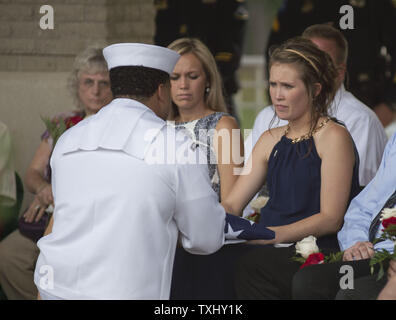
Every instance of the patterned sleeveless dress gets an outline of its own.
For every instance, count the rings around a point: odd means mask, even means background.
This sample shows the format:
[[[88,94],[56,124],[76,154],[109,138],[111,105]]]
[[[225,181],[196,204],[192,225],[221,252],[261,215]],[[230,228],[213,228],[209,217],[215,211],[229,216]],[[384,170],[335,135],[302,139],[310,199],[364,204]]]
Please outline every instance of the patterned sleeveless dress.
[[[221,112],[215,112],[205,117],[195,120],[188,122],[180,122],[175,124],[176,131],[183,130],[191,139],[195,143],[195,147],[201,148],[206,155],[207,164],[209,172],[209,176],[213,190],[217,193],[220,202],[220,179],[217,166],[217,158],[214,150],[213,143],[214,130],[216,127],[218,122],[223,116],[228,114]]]

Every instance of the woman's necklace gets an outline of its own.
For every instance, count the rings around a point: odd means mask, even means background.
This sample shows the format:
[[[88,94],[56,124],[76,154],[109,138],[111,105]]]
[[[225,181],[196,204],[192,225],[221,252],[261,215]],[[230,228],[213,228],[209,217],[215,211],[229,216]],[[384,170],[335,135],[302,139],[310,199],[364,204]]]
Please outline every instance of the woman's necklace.
[[[330,117],[328,117],[320,123],[318,127],[313,130],[312,133],[308,133],[297,138],[293,139],[291,139],[291,143],[295,144],[301,141],[306,140],[310,138],[324,126],[330,119]],[[284,134],[286,137],[290,129],[290,125],[288,124]]]

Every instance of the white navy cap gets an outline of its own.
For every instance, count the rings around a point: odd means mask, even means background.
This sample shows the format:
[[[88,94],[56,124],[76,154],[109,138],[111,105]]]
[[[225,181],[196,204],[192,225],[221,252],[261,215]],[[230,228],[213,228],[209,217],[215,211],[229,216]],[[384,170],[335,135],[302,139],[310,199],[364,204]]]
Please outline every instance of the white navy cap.
[[[143,66],[161,70],[171,74],[173,71],[175,65],[180,57],[180,55],[174,51],[167,48],[158,46],[138,43],[117,43],[104,48],[103,53],[105,59],[108,65],[109,70],[116,67],[125,66]]]

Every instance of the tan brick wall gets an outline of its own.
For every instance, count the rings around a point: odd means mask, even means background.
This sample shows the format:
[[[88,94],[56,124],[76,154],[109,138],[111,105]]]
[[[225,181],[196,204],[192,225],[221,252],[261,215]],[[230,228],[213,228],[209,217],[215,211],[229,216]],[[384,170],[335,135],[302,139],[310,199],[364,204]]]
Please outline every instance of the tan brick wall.
[[[36,149],[40,142],[40,136],[45,128],[40,116],[50,117],[60,112],[74,109],[73,102],[66,87],[67,80],[75,55],[88,45],[93,44],[105,45],[117,42],[136,42],[153,43],[155,9],[152,0],[0,0],[0,120],[10,128],[13,140],[16,170],[23,177]],[[54,10],[54,30],[40,30],[39,21],[42,16],[39,12],[41,5],[50,4]],[[32,195],[25,189],[23,209],[32,201]]]
[[[153,43],[155,9],[152,1],[146,0],[53,0],[49,1],[41,0],[0,0],[0,71],[69,71],[75,55],[88,45],[94,44],[105,45],[117,42],[140,42]],[[41,30],[39,23],[44,14],[39,13],[41,5],[51,5],[54,11],[54,30]]]

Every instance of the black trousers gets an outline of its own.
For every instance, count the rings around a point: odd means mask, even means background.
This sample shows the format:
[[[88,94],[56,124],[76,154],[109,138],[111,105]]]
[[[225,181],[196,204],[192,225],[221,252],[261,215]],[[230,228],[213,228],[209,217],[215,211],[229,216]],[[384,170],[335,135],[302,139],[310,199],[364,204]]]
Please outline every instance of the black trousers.
[[[292,295],[294,299],[302,299],[306,300],[323,299],[352,300],[375,300],[386,283],[388,277],[384,276],[380,281],[377,281],[377,269],[372,275],[369,264],[370,259],[355,261],[346,262],[340,261],[340,262],[311,266],[302,269],[295,274],[292,285],[293,291]],[[350,266],[349,271],[342,270],[342,266]],[[346,277],[348,276],[352,278],[348,280]],[[348,282],[346,287],[344,281]]]
[[[286,248],[275,248],[272,246],[262,246],[247,253],[239,262],[236,268],[236,295],[238,299],[261,299],[265,300],[296,299],[308,299],[312,300],[325,299],[372,299],[376,297],[385,284],[386,277],[380,282],[374,281],[377,275],[371,276],[369,264],[369,260],[364,260],[349,262],[340,262],[310,266],[300,269],[301,264],[293,261],[291,259],[295,254],[295,247],[293,246]],[[343,265],[349,265],[353,271],[353,289],[349,289],[341,290],[340,279],[347,274],[340,272]],[[323,254],[329,254],[329,251],[323,250]]]
[[[188,253],[183,248],[177,247],[173,270],[170,300],[232,300],[236,299],[234,287],[235,268],[239,260],[247,253],[258,246],[241,243],[243,244],[237,244],[225,245],[218,251],[210,255],[196,255]]]
[[[286,248],[276,248],[270,246],[261,246],[252,250],[243,257],[239,262],[237,266],[235,283],[236,291],[236,295],[238,299],[250,299],[254,300],[259,299],[269,300],[288,299],[292,299],[292,280],[295,273],[299,270],[300,264],[291,260],[292,256],[295,255],[295,247],[293,246]]]

